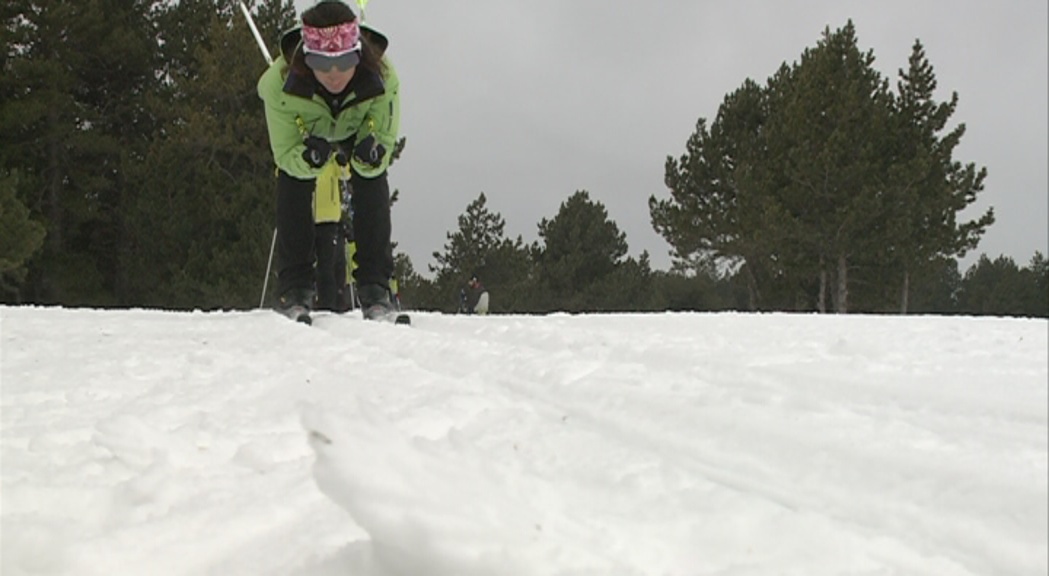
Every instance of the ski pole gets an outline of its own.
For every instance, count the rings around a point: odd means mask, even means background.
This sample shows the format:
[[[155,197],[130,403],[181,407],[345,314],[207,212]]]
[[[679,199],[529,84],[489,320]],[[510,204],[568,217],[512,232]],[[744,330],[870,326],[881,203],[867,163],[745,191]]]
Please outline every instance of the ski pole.
[[[270,276],[275,247],[277,236],[277,230],[275,227],[272,236],[271,245],[264,281],[262,292],[260,299],[260,304],[259,308],[263,308],[268,287],[268,280]]]
[[[249,10],[242,0],[239,5],[247,23],[267,64],[272,65],[273,60],[265,44]],[[277,234],[277,229],[274,227],[271,243],[271,247],[267,264],[259,307],[264,308],[265,298],[268,288],[268,281],[271,272]]]
[[[242,0],[239,4],[241,9],[257,43],[262,53],[268,64],[272,64],[273,60],[258,30],[250,12]]]

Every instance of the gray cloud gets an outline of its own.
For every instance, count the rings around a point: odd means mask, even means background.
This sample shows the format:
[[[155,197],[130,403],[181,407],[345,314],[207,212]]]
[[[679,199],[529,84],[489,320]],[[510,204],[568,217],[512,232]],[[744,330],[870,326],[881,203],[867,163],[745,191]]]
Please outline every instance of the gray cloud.
[[[957,90],[961,100],[952,124],[965,123],[968,130],[955,159],[988,167],[987,188],[969,218],[994,205],[998,220],[976,250],[994,256],[1005,253],[1024,265],[1036,249],[1046,253],[1049,206],[1047,111],[1047,7],[1044,0],[981,2],[884,0],[880,2],[746,0],[731,2],[576,0],[565,2],[526,2],[522,0],[459,0],[452,2],[374,0],[368,4],[367,21],[390,35],[390,54],[402,81],[402,134],[409,139],[404,158],[391,170],[391,183],[402,192],[394,213],[395,239],[423,274],[468,203],[484,191],[491,209],[505,216],[508,234],[534,241],[538,220],[555,216],[561,202],[578,189],[587,189],[626,234],[633,256],[647,249],[658,268],[669,265],[668,246],[650,228],[646,198],[667,195],[662,179],[665,157],[680,155],[699,117],[713,118],[723,97],[749,77],[763,83],[784,61],[794,62],[806,47],[814,46],[825,27],[840,28],[850,17],[856,25],[861,49],[873,49],[878,69],[895,83],[897,69],[905,67],[914,39],[921,39],[937,75],[941,101]],[[299,10],[313,2],[297,0]]]

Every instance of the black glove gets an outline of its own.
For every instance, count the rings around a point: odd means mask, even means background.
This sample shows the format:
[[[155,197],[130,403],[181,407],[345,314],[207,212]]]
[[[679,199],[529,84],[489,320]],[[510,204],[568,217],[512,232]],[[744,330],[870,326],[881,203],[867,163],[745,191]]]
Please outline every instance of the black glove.
[[[332,154],[332,145],[326,140],[312,135],[306,137],[304,141],[305,149],[302,155],[303,159],[313,168],[322,168]]]
[[[387,150],[382,144],[377,142],[373,134],[369,134],[368,136],[355,145],[353,153],[354,157],[363,164],[376,168],[380,166]]]

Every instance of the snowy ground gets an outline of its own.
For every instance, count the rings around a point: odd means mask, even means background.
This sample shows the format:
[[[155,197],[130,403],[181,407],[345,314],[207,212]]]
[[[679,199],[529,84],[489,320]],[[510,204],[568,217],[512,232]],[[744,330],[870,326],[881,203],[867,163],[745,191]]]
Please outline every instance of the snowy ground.
[[[614,315],[480,318],[416,314],[413,328],[364,323],[356,317],[321,316],[311,329],[269,313],[187,313],[0,308],[2,416],[1,574],[425,576],[520,575],[1044,575],[1049,571],[1048,328],[1046,320],[727,314]]]

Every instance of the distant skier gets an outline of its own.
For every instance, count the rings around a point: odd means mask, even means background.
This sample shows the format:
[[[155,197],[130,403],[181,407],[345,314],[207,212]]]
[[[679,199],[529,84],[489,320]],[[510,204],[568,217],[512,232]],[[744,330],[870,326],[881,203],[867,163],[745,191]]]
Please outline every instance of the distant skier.
[[[476,275],[472,275],[465,288],[461,289],[460,294],[460,312],[466,314],[471,314],[486,315],[489,310],[489,296],[488,292]]]

